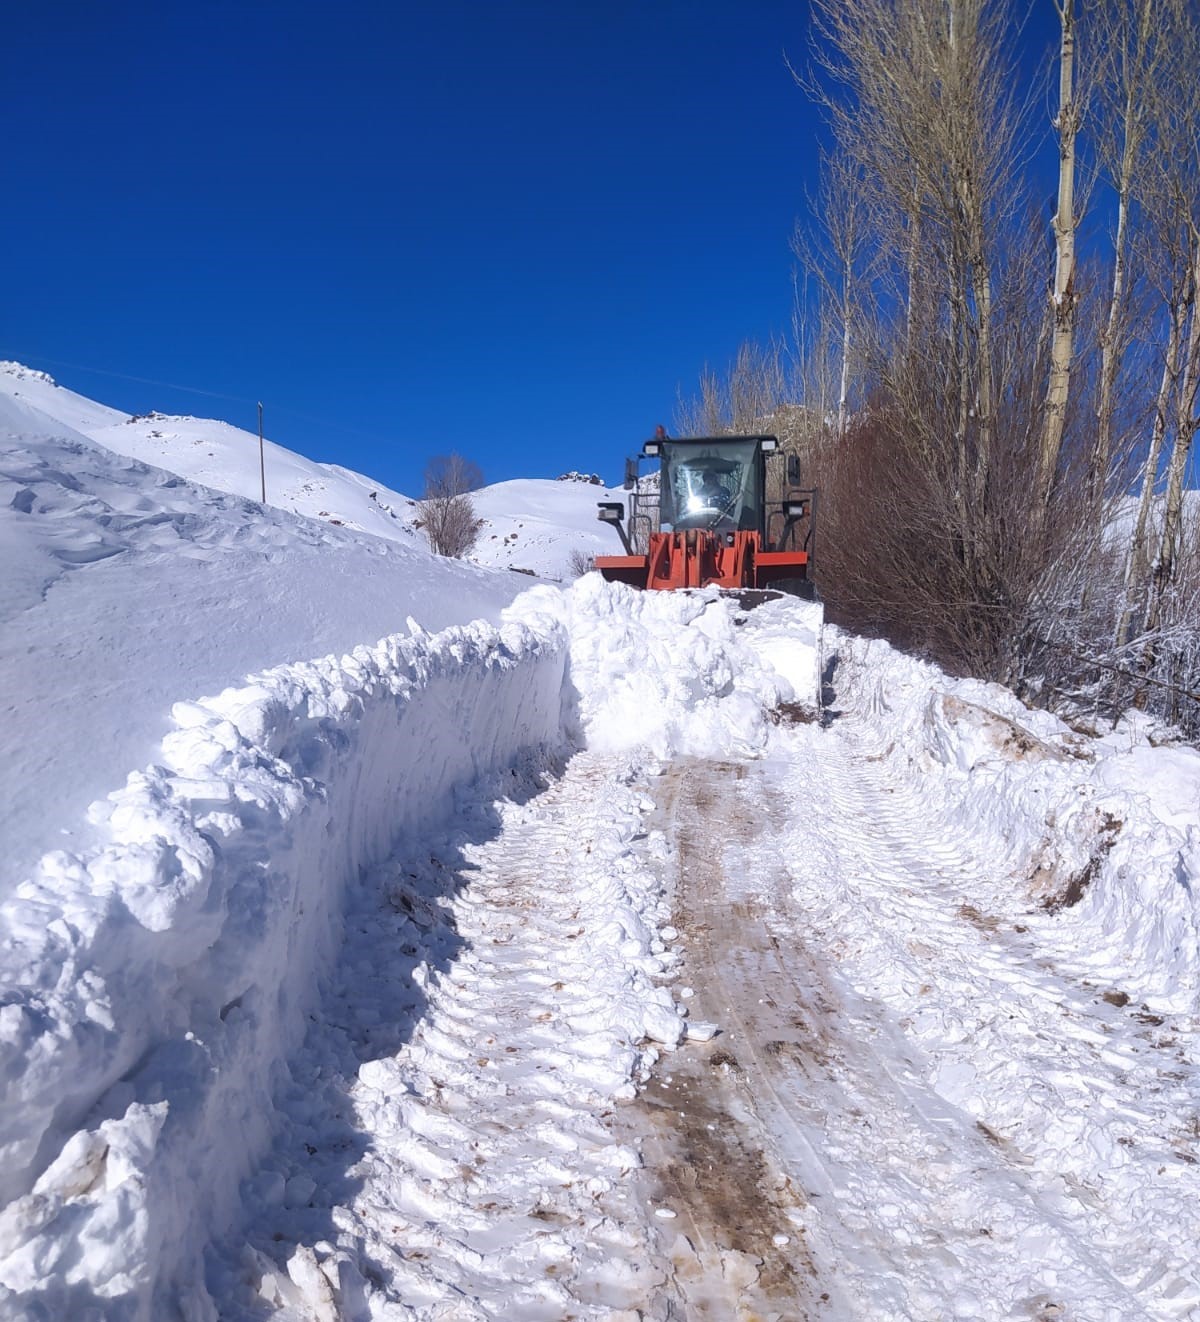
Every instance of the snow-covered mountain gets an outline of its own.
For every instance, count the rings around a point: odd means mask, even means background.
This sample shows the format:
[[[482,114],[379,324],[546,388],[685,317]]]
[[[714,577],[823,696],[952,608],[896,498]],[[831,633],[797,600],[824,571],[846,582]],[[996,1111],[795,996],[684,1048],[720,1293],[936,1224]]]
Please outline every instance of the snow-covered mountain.
[[[257,438],[192,419],[128,421],[19,367],[0,372],[0,814],[0,1318],[342,1322],[771,1315],[855,1319],[1050,1317],[1180,1319],[1200,1315],[1200,1037],[1200,758],[1136,714],[1089,735],[991,685],[952,679],[884,645],[822,630],[820,607],[783,598],[751,612],[717,592],[639,593],[589,574],[570,585],[535,584],[511,567],[552,571],[588,535],[599,489],[586,483],[509,482],[479,493],[496,569],[438,559],[406,528],[398,494],[283,452],[272,457],[297,508],[257,504]],[[164,446],[152,465],[129,448]]]
[[[177,474],[195,483],[258,503],[262,490],[258,436],[220,420],[159,414],[128,415],[57,385],[48,374],[11,362],[0,362],[0,396],[18,402],[42,420],[25,425],[80,433],[116,453]],[[615,535],[596,521],[596,502],[614,497],[604,488],[585,483],[523,478],[486,487],[475,494],[476,510],[484,522],[476,552],[468,559],[486,567],[522,570],[540,577],[564,580],[572,576],[571,554],[619,553]],[[267,505],[338,527],[425,548],[425,538],[414,525],[418,518],[417,501],[347,467],[310,460],[266,439],[263,446]]]

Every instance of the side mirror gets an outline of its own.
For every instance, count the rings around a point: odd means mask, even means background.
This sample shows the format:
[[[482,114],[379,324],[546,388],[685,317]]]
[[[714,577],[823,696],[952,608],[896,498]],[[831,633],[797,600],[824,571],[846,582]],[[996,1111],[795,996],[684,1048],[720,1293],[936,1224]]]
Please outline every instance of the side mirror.
[[[804,518],[807,513],[808,509],[808,501],[804,500],[789,500],[784,502],[783,509],[786,518],[791,520]]]
[[[638,462],[636,458],[628,458],[625,462],[624,480],[623,485],[626,490],[633,490],[636,486],[638,478]]]
[[[787,455],[786,478],[788,486],[798,486],[800,482],[800,466],[798,454],[790,453]]]
[[[623,521],[625,514],[624,502],[604,502],[598,504],[598,517],[600,521],[618,524]]]

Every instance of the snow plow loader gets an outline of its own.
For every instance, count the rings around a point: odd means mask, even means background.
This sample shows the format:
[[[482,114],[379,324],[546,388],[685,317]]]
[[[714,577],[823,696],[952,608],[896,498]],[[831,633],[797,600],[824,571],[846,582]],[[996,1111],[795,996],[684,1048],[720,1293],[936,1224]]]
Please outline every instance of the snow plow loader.
[[[614,526],[621,540],[624,555],[596,557],[595,567],[606,579],[645,589],[666,590],[714,586],[747,594],[765,589],[815,599],[810,573],[816,491],[800,489],[798,457],[788,454],[783,483],[771,469],[781,457],[777,438],[768,435],[668,438],[661,427],[636,457],[626,461],[625,488],[631,492],[628,520],[623,501],[600,503],[598,518]],[[644,479],[638,476],[641,459],[659,459],[659,472]],[[775,478],[776,498],[770,499],[770,478]]]

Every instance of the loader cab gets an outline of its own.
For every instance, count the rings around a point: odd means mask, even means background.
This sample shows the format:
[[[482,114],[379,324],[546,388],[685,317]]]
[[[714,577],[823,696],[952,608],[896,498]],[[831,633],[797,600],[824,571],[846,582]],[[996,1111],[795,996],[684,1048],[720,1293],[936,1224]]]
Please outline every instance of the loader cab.
[[[721,532],[764,531],[765,466],[763,437],[731,439],[659,440],[647,443],[645,452],[660,458],[660,526],[663,532],[705,529]]]

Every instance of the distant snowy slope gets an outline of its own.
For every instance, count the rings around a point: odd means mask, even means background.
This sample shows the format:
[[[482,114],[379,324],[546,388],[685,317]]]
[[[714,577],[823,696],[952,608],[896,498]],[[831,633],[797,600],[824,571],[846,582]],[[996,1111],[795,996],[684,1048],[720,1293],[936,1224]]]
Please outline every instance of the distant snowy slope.
[[[18,388],[0,393],[0,696],[5,755],[0,761],[0,895],[45,849],[84,843],[87,805],[124,781],[127,771],[153,761],[173,702],[240,682],[249,673],[280,662],[344,651],[404,629],[409,615],[430,631],[479,617],[494,618],[527,580],[433,557],[418,540],[406,545],[305,519],[192,484],[173,474],[115,454],[46,415],[21,377],[7,377]],[[96,421],[82,405],[70,404],[78,422]]]
[[[257,435],[221,421],[156,413],[132,416],[93,402],[60,386],[47,375],[9,362],[0,364],[0,397],[16,398],[116,452],[168,470],[211,488],[258,501],[262,490]],[[322,464],[268,441],[264,445],[268,505],[393,540],[412,542],[417,538],[410,525],[413,506],[408,498],[347,470]]]
[[[257,435],[222,421],[157,413],[133,416],[94,402],[56,384],[49,375],[12,362],[0,362],[0,396],[30,406],[57,424],[95,440],[114,451],[170,471],[214,489],[259,502],[262,489]],[[616,534],[596,521],[596,501],[618,498],[624,493],[585,482],[529,479],[500,482],[474,493],[476,508],[485,525],[472,560],[487,567],[522,569],[555,580],[570,578],[572,551],[588,555],[620,552]],[[409,545],[427,545],[416,524],[420,514],[415,500],[349,468],[308,459],[268,440],[264,443],[267,505]]]
[[[485,523],[472,559],[483,565],[524,569],[543,577],[566,580],[574,576],[571,561],[573,551],[587,556],[622,553],[616,532],[597,520],[597,502],[624,498],[625,492],[583,482],[527,479],[498,483],[474,493],[475,509]]]
[[[21,402],[74,431],[87,435],[96,429],[109,427],[126,420],[126,414],[58,386],[50,375],[15,362],[0,360],[0,394]]]

